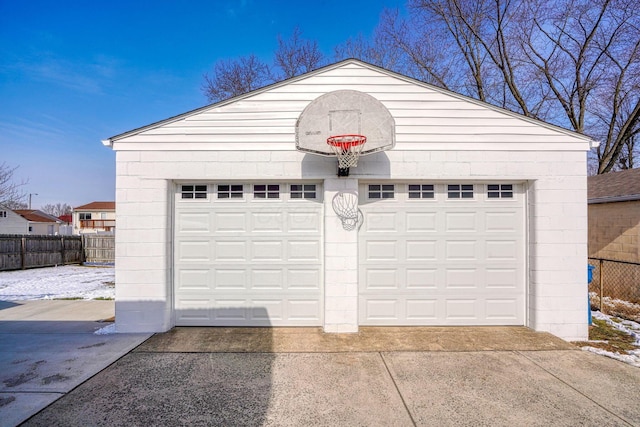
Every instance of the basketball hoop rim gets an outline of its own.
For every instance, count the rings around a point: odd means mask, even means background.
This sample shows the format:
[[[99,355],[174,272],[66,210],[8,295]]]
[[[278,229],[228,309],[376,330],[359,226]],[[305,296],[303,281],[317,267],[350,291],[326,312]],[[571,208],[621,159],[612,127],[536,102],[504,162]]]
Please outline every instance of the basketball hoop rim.
[[[365,144],[367,140],[367,136],[356,134],[347,134],[343,135],[339,135],[331,136],[327,138],[327,144],[336,147],[348,148],[357,146]]]

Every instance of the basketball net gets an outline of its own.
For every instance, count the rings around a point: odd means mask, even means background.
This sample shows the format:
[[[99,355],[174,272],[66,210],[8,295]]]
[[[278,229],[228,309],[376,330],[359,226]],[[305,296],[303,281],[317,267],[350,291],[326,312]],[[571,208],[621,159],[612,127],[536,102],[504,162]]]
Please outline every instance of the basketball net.
[[[338,165],[340,169],[345,169],[357,166],[358,159],[367,140],[366,136],[352,134],[354,135],[338,135],[327,138],[327,143],[331,148],[338,160]]]

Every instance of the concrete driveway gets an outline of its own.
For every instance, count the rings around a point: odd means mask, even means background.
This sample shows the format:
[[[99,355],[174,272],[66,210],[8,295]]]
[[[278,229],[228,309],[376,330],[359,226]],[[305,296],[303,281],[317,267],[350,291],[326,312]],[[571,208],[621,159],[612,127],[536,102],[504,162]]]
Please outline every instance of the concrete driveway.
[[[619,426],[640,425],[640,369],[580,350],[548,334],[539,334],[524,328],[363,328],[361,333],[352,335],[329,335],[313,328],[293,329],[176,328],[166,334],[157,334],[28,420],[26,426],[200,425],[249,426],[273,425],[426,426],[436,425]]]
[[[114,301],[73,301],[52,300],[48,301],[28,301],[12,302],[0,301],[0,426],[15,426],[49,405],[126,354],[148,338],[151,334],[128,334],[94,335],[95,331],[111,324],[103,321],[114,316]]]

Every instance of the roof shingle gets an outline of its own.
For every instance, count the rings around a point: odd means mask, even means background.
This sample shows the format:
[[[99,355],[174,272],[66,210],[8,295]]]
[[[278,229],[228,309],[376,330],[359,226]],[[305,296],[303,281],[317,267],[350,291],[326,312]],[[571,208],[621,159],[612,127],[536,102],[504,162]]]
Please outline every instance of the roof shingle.
[[[631,200],[640,199],[640,168],[602,174],[588,177],[588,198],[591,203],[596,199],[601,202],[606,202],[606,199],[616,199],[623,198]]]

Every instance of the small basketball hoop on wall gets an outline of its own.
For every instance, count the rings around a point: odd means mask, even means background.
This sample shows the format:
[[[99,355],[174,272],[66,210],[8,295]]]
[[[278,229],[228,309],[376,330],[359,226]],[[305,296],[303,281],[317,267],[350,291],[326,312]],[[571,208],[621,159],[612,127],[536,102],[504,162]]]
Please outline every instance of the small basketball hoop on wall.
[[[334,211],[341,221],[344,230],[350,231],[360,227],[363,221],[363,215],[358,206],[358,194],[354,192],[339,192],[334,197],[332,201],[332,206]]]
[[[348,135],[339,135],[327,137],[327,143],[335,154],[338,160],[338,176],[349,176],[349,167],[356,167],[360,155],[367,140],[366,136],[353,134]]]

